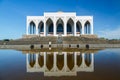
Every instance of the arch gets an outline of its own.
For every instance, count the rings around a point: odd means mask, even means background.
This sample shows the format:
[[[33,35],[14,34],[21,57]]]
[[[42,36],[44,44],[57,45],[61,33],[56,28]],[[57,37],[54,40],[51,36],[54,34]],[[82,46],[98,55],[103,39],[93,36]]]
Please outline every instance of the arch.
[[[46,22],[46,24],[47,28],[46,26],[47,32],[46,30],[47,34],[53,34],[53,22],[51,18],[49,18]]]
[[[57,21],[56,25],[57,27],[57,34],[61,33],[62,35],[64,31],[64,24],[62,19],[60,17]]]
[[[70,18],[67,22],[67,34],[74,34],[74,21]]]
[[[40,67],[43,67],[44,63],[44,56],[40,54],[38,56],[38,63]]]
[[[35,63],[35,54],[29,54],[28,58],[29,60],[29,65],[32,67],[34,67]]]
[[[82,32],[82,25],[79,20],[78,22],[77,20],[76,25],[76,30],[77,34],[81,34]]]
[[[57,66],[59,70],[63,70],[62,69],[64,65],[64,54],[57,54]]]
[[[29,24],[28,30],[29,32],[29,34],[35,34],[36,32],[36,26],[34,22],[32,20]]]
[[[68,53],[67,56],[67,65],[70,70],[72,70],[74,66],[74,53],[70,54],[72,53]]]
[[[53,53],[48,54],[47,52],[46,59],[46,65],[49,71],[53,68],[53,56],[54,58]]]
[[[82,54],[78,54],[77,57],[77,64],[79,68],[82,63]]]
[[[90,53],[86,53],[88,54],[85,54],[85,64],[89,67],[91,63],[91,59],[92,57]]]
[[[84,27],[84,33],[86,34],[90,34],[91,32],[91,25],[89,21],[86,21]]]
[[[44,23],[41,21],[38,25],[38,34],[43,34],[44,30]]]

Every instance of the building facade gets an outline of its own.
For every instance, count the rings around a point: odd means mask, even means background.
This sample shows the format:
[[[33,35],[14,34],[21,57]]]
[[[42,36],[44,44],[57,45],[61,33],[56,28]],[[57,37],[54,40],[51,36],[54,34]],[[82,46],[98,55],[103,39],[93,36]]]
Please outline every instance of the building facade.
[[[93,16],[77,16],[75,12],[45,12],[43,16],[27,16],[26,32],[26,35],[32,35],[47,36],[58,36],[58,34],[62,34],[62,36],[73,36],[88,35],[93,35]]]

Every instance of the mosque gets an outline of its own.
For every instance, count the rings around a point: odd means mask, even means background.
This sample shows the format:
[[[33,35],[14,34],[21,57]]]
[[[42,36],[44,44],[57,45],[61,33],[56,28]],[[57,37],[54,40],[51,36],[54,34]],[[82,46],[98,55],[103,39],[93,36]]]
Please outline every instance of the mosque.
[[[93,16],[78,16],[77,17],[76,12],[64,12],[58,11],[60,12],[44,12],[44,15],[42,16],[27,16],[26,27],[26,35],[29,36],[27,35],[31,36],[35,35],[44,36],[58,36],[60,34],[63,36],[75,36],[86,35],[88,36],[93,35]]]

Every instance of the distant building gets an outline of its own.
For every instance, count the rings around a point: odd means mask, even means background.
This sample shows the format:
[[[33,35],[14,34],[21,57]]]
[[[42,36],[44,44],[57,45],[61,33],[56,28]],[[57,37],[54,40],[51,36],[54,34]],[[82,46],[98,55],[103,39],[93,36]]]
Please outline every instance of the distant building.
[[[45,12],[43,16],[27,16],[26,32],[26,35],[33,35],[48,36],[58,36],[58,34],[62,34],[62,36],[73,36],[88,35],[93,35],[93,16],[77,16],[75,12]]]

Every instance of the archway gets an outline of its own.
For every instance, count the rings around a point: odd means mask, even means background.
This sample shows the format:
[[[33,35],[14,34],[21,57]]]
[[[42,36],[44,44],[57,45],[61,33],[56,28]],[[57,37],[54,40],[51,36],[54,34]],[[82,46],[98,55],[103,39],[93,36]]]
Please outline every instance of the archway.
[[[53,67],[53,60],[54,62],[53,57],[54,59],[53,53],[47,53],[46,58],[46,65],[48,70],[50,71]]]
[[[46,26],[47,32],[46,30],[47,35],[53,35],[53,21],[49,18],[46,23],[47,28]]]
[[[86,21],[85,25],[84,26],[84,33],[86,34],[90,34],[91,32],[91,26],[89,21]]]
[[[85,62],[88,67],[90,66],[91,62],[91,55],[92,54],[89,53],[85,54]]]
[[[36,59],[35,54],[29,54],[28,58],[29,60],[29,65],[32,67],[34,67],[35,63],[35,57]]]
[[[28,32],[29,30],[29,34],[35,34],[36,32],[36,27],[34,22],[32,20],[29,25]]]
[[[70,70],[72,70],[74,67],[74,53],[70,54],[72,53],[67,53],[67,65]]]
[[[79,68],[82,63],[82,54],[77,54],[77,64]]]
[[[64,25],[63,21],[60,17],[60,20],[59,18],[56,24],[57,28],[57,34],[61,33],[62,35],[64,31],[64,29],[63,25]]]
[[[70,18],[67,23],[67,34],[69,35],[70,34],[74,34],[74,23],[72,19]]]
[[[57,66],[59,70],[62,70],[64,66],[64,54],[57,54]]]
[[[38,34],[43,34],[44,32],[44,23],[41,21],[38,25]]]
[[[44,63],[44,56],[43,55],[39,53],[38,58],[38,63],[40,67],[43,67]]]
[[[82,32],[82,26],[80,22],[78,21],[77,20],[76,26],[76,30],[77,34],[81,34]]]

